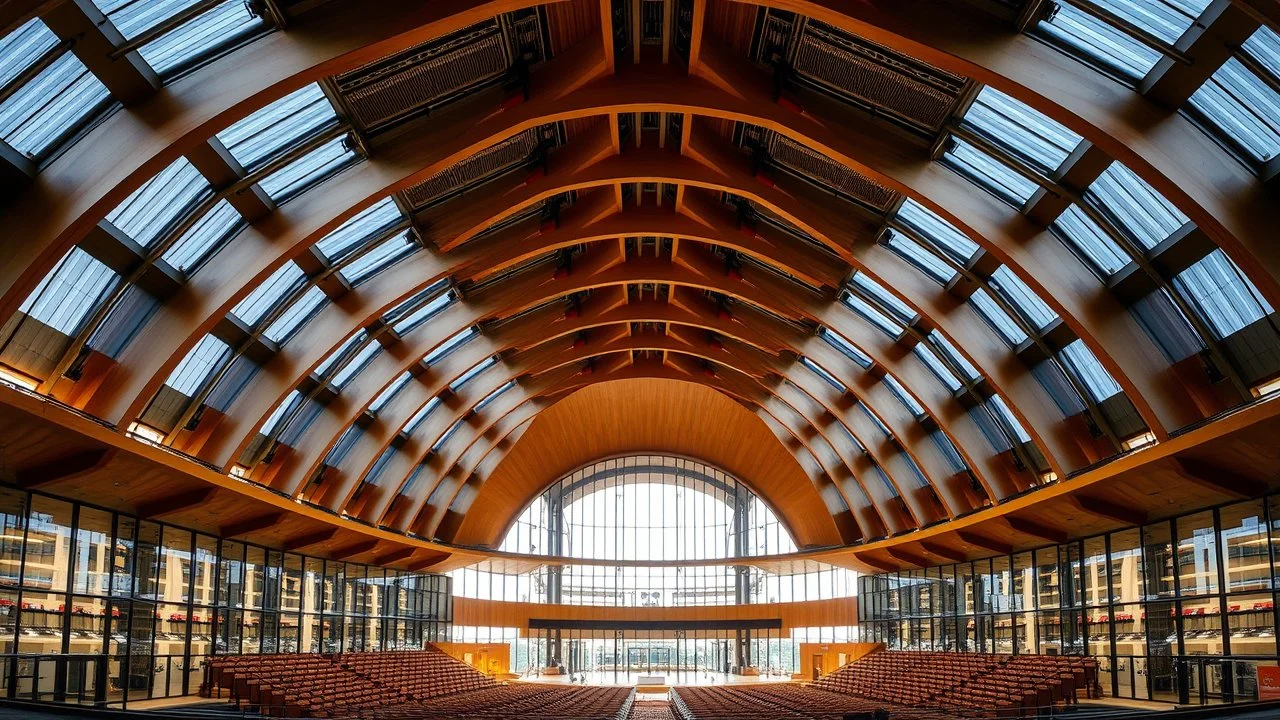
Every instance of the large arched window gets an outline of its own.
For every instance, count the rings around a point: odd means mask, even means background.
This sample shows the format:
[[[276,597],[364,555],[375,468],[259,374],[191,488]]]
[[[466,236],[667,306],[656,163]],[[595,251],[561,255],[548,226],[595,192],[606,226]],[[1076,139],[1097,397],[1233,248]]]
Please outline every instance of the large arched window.
[[[640,455],[606,460],[581,468],[555,483],[524,510],[504,540],[500,550],[523,553],[604,560],[672,561],[722,559],[796,552],[794,540],[771,509],[756,495],[729,474],[700,462],[672,456]]]

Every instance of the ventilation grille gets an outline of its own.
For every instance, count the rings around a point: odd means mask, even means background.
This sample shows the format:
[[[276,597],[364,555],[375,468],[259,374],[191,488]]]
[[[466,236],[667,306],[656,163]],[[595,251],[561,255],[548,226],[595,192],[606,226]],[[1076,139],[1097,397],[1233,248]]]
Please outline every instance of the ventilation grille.
[[[963,86],[963,79],[909,57],[848,34],[811,19],[806,24],[793,60],[794,69],[802,77],[840,95],[871,106],[908,124],[929,131],[937,131],[946,119]]]
[[[495,79],[504,74],[510,64],[502,30],[497,20],[490,20],[470,27],[446,38],[428,43],[338,77],[337,84],[356,121],[368,131],[374,131],[391,123],[439,106],[467,90]]]
[[[777,133],[769,132],[771,137],[767,146],[770,157],[776,162],[823,185],[828,186],[882,211],[887,209],[895,197],[895,193],[829,157]]]
[[[406,201],[415,210],[420,210],[450,195],[456,191],[504,172],[527,160],[538,144],[543,133],[543,128],[532,128],[484,149],[446,169],[411,187],[404,192]]]

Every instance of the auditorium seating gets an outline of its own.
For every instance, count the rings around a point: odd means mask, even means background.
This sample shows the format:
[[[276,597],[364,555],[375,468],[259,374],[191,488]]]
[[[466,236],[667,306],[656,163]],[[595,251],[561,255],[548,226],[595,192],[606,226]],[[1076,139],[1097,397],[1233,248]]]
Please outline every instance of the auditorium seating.
[[[443,720],[451,717],[478,720],[519,717],[529,720],[625,720],[635,696],[631,688],[569,687],[542,685],[504,686],[434,648],[419,651],[327,654],[250,655],[214,657],[209,663],[201,694],[209,698],[227,691],[233,701],[272,716],[364,718],[368,720]]]
[[[897,706],[946,710],[986,711],[1001,717],[1032,715],[1042,708],[1076,703],[1081,692],[1093,698],[1097,687],[1097,664],[1092,658],[1071,656],[1023,655],[1017,656],[971,653],[883,651],[868,655],[815,682],[816,687]]]

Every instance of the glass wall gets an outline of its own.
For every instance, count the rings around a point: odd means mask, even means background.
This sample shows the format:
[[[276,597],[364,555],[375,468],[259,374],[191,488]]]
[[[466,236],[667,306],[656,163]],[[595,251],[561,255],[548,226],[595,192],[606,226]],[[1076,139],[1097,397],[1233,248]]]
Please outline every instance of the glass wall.
[[[611,459],[582,468],[555,483],[522,512],[499,549],[512,552],[604,560],[701,560],[795,553],[795,542],[770,507],[744,485],[719,469],[680,457],[640,455]]]
[[[199,689],[205,657],[215,654],[342,651],[421,648],[424,643],[448,639],[453,610],[448,577],[405,572],[286,553],[16,489],[0,488],[0,666],[5,697],[48,701],[113,704],[192,693]]]
[[[769,570],[749,565],[690,565],[686,566],[606,565],[541,565],[523,572],[518,561],[492,560],[449,572],[455,596],[488,600],[599,606],[644,607],[706,606],[807,601],[855,596],[857,571],[808,560],[769,563]]]
[[[860,577],[859,608],[863,639],[886,643],[889,648],[1008,653],[1087,654],[1098,658],[1104,690],[1122,697],[1200,704],[1257,700],[1259,666],[1278,665],[1276,591],[1280,586],[1280,495],[1225,506],[1066,544],[968,563]]]

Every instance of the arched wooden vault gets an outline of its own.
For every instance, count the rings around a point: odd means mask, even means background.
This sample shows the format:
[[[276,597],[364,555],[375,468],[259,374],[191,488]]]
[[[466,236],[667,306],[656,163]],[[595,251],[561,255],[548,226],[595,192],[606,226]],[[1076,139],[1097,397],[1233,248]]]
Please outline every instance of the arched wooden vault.
[[[84,125],[56,154],[29,158],[0,143],[1,181],[15,200],[0,211],[0,305],[5,376],[109,426],[348,523],[438,542],[489,543],[532,496],[530,461],[505,458],[552,437],[538,423],[585,388],[705,386],[753,414],[742,432],[766,433],[789,460],[769,477],[743,477],[776,506],[805,546],[889,546],[977,515],[1011,513],[1052,487],[1133,459],[1132,447],[1168,443],[1242,405],[1280,371],[1280,338],[1272,308],[1280,299],[1280,256],[1270,242],[1279,217],[1272,167],[1245,164],[1179,109],[1268,17],[1249,3],[1217,1],[1133,88],[1026,34],[1040,2],[1007,16],[981,3],[732,2],[717,0],[384,2],[376,13],[348,0],[298,4],[273,0],[255,5],[277,28],[168,79],[87,2],[0,3],[0,27],[10,31],[37,16],[123,107]],[[316,82],[333,117],[260,159],[239,161],[226,129]],[[1176,279],[1225,252],[1264,311],[1252,326],[1222,334]],[[1031,133],[1080,136],[1058,168],[1042,169],[964,119],[984,86],[1003,92]],[[1182,224],[1145,250],[1089,193],[1113,162],[1123,164],[1156,209]],[[72,324],[41,316],[72,248],[111,276]],[[151,180],[185,162],[209,190],[182,208],[132,210],[163,225],[150,236],[117,208],[175,199]],[[1030,190],[1017,203],[985,191],[943,156],[972,145]],[[1073,213],[1086,217],[1123,255],[1106,278],[1062,238],[1058,221]],[[276,177],[341,139],[346,159],[295,197],[273,197]],[[167,253],[223,209],[238,221],[189,271],[171,266]],[[1177,357],[1137,304],[1154,300],[1200,347]],[[1072,526],[1039,519],[1012,526],[1028,538],[1054,539]],[[1130,519],[1095,492],[1085,512],[1112,523]],[[856,554],[865,567],[914,562],[891,555]],[[933,249],[911,261],[902,244]],[[1203,486],[1205,472],[1179,475]]]

